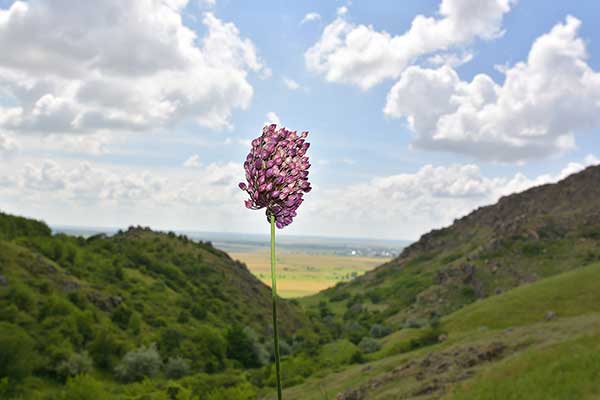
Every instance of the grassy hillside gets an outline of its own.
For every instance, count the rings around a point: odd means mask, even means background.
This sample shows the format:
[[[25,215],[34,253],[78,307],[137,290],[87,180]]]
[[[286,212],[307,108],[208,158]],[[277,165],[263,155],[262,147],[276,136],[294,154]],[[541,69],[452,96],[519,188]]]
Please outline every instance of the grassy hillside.
[[[571,176],[557,184],[545,185],[503,198],[497,204],[479,209],[456,221],[452,226],[428,233],[415,243],[405,249],[399,257],[348,283],[341,283],[316,295],[302,300],[306,309],[318,311],[324,302],[339,321],[349,314],[356,314],[354,319],[389,325],[392,329],[426,324],[431,320],[450,313],[479,299],[496,295],[516,287],[567,271],[577,267],[600,261],[600,196],[600,167],[591,167],[584,171]]]
[[[542,318],[553,304],[559,316],[574,318],[569,324],[585,326],[597,306],[593,299],[599,280],[596,272],[584,268],[600,262],[600,171],[600,167],[591,167],[556,184],[545,185],[502,198],[497,204],[481,208],[458,220],[451,226],[425,234],[420,240],[405,249],[399,257],[352,281],[300,300],[310,317],[326,326],[335,340],[349,340],[360,350],[347,365],[319,372],[326,379],[313,381],[289,391],[292,398],[311,388],[314,398],[331,398],[349,388],[369,384],[383,389],[368,390],[369,398],[393,398],[416,397],[420,389],[437,396],[458,381],[468,380],[462,371],[449,368],[449,376],[443,375],[426,390],[421,379],[413,379],[412,386],[403,386],[407,381],[398,378],[398,374],[432,375],[428,368],[392,373],[395,367],[410,359],[429,364],[431,360],[418,360],[426,351],[461,344],[454,352],[460,359],[472,345],[484,360],[491,357],[488,353],[504,353],[511,343],[504,343],[502,351],[486,349],[498,338],[490,336],[500,328],[510,328],[512,332],[531,328],[535,341],[539,335],[554,340],[547,330]],[[574,329],[555,340],[574,340],[579,331]],[[340,399],[361,399],[362,394],[351,391]],[[535,282],[540,282],[535,291],[520,290]],[[329,388],[325,395],[320,384],[326,380],[332,383],[324,386]],[[563,282],[555,286],[551,277],[556,277]],[[363,370],[365,362],[369,363],[368,371]],[[570,271],[577,274],[569,281]],[[584,311],[586,318],[578,319]],[[439,359],[449,356],[443,352]],[[498,309],[488,309],[492,304]],[[532,318],[541,324],[536,326]]]
[[[71,398],[69,394],[96,385],[113,398],[133,398],[144,393],[166,394],[170,385],[182,393],[187,391],[208,399],[208,390],[228,386],[254,394],[270,374],[271,306],[270,289],[253,276],[244,265],[206,243],[195,243],[180,235],[156,233],[144,228],[131,228],[112,237],[100,235],[86,239],[61,235],[52,236],[49,228],[41,222],[0,214],[0,394],[22,398]],[[282,301],[280,316],[281,331],[288,351],[301,353],[303,330],[310,326],[298,306]],[[86,371],[88,381],[79,382],[70,378]],[[138,382],[145,377],[156,378],[144,388]],[[64,389],[64,382],[71,382],[72,389]],[[18,362],[18,369],[8,366]]]
[[[369,361],[317,378],[312,378],[302,385],[289,389],[285,394],[287,399],[320,400],[325,398],[332,399],[339,393],[341,399],[393,399],[404,398],[437,399],[592,399],[600,397],[600,388],[596,385],[600,378],[600,294],[600,262],[592,265],[521,287],[512,291],[471,304],[441,320],[438,331],[445,339],[424,347],[412,349],[408,345],[410,341],[428,334],[431,328],[409,329],[391,340],[383,341],[383,350]],[[399,346],[403,341],[407,346]]]

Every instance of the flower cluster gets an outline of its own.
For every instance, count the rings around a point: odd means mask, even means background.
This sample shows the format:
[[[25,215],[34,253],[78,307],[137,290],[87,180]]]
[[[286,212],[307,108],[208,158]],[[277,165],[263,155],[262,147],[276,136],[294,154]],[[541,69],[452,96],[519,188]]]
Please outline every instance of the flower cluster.
[[[296,211],[302,202],[304,193],[310,192],[311,188],[308,178],[310,163],[306,153],[310,145],[305,139],[308,135],[308,131],[298,135],[296,131],[290,131],[284,128],[277,129],[276,124],[264,126],[262,135],[252,141],[252,146],[244,164],[247,183],[240,183],[239,187],[250,195],[250,199],[245,201],[246,207],[252,209],[266,208],[267,220],[274,214],[276,226],[280,229],[290,224],[296,215]]]

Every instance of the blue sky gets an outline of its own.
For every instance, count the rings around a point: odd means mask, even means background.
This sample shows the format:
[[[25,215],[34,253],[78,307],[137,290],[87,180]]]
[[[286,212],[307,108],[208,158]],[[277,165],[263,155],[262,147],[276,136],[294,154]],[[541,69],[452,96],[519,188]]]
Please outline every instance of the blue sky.
[[[496,0],[457,0],[248,2],[228,0],[142,0],[131,2],[103,0],[83,5],[69,0],[0,1],[0,91],[0,209],[47,220],[51,224],[91,226],[149,225],[155,228],[259,233],[266,230],[263,212],[251,212],[243,208],[244,194],[236,190],[249,139],[258,135],[264,122],[277,122],[292,129],[311,131],[311,178],[314,188],[286,233],[318,235],[414,239],[431,228],[443,226],[479,206],[495,202],[500,196],[543,183],[552,182],[599,161],[600,153],[600,43],[600,4],[594,0],[561,2]]]

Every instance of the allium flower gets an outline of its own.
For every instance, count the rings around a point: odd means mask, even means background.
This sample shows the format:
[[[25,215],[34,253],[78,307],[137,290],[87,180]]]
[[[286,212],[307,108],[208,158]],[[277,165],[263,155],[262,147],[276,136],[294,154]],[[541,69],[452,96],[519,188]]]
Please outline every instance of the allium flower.
[[[276,124],[264,126],[262,135],[252,141],[252,146],[244,164],[247,183],[240,183],[238,187],[248,193],[250,198],[244,202],[248,209],[259,209],[266,208],[267,221],[270,221],[271,215],[275,216],[275,225],[280,229],[290,224],[296,215],[296,211],[303,201],[303,194],[312,191],[308,179],[310,163],[306,153],[310,145],[305,140],[309,132],[303,132],[299,135],[294,131],[290,131],[284,128],[277,129]]]

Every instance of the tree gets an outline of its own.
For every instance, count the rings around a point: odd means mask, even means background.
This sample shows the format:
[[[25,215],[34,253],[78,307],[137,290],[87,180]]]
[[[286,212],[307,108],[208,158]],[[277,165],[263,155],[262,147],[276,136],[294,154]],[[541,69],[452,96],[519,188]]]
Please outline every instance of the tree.
[[[0,322],[0,379],[4,378],[8,378],[10,382],[17,382],[28,376],[31,372],[35,364],[36,358],[34,351],[34,342],[25,330],[15,325],[4,322]]]
[[[244,330],[243,326],[236,324],[229,329],[226,336],[227,344],[227,357],[231,359],[239,361],[245,368],[255,368],[261,366],[260,359],[254,343],[249,335]]]
[[[140,381],[147,377],[151,378],[155,376],[159,373],[162,366],[162,360],[158,352],[154,343],[147,347],[142,346],[135,350],[128,352],[123,359],[115,369],[115,372],[118,378],[125,382],[133,382]]]
[[[115,358],[120,357],[124,351],[123,346],[109,331],[105,330],[100,332],[99,332],[90,347],[90,353],[97,367],[106,370],[110,370],[112,369]]]

